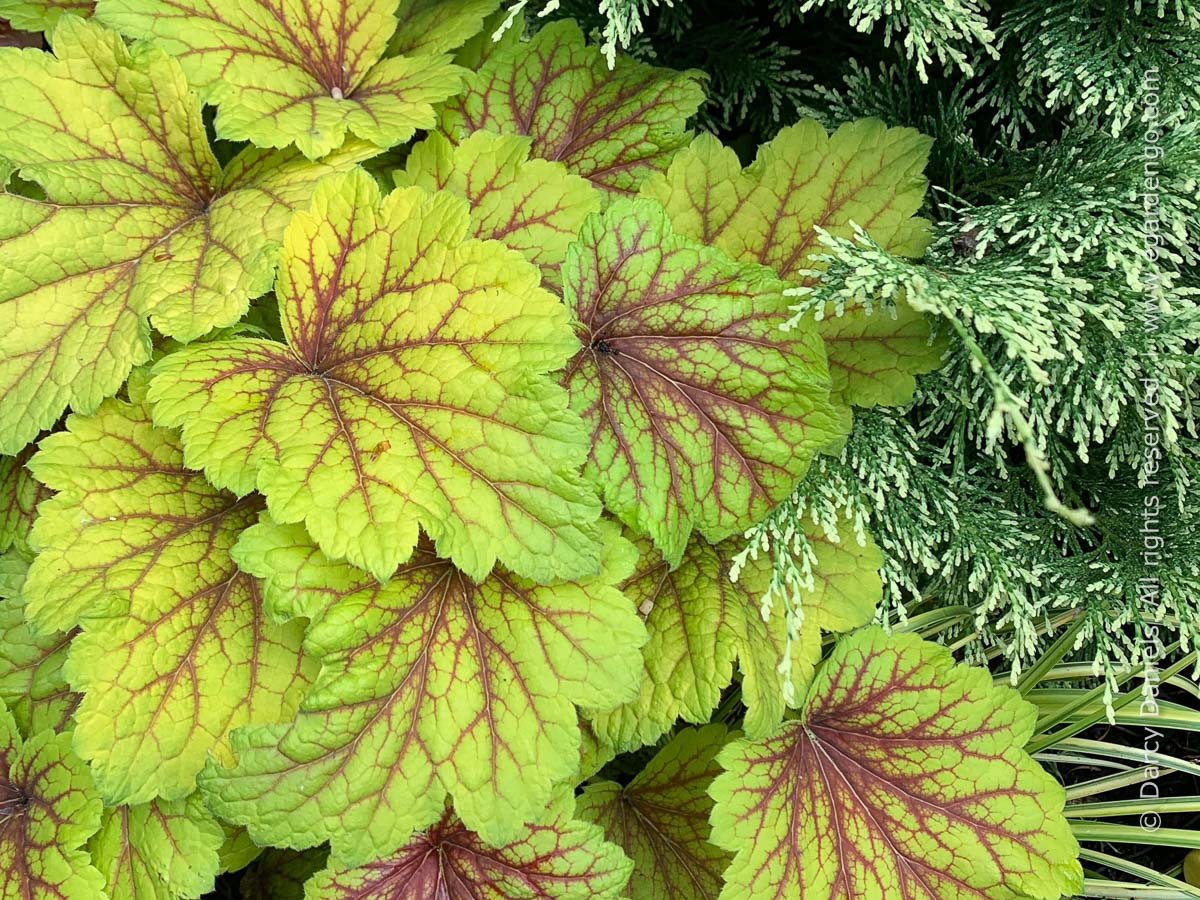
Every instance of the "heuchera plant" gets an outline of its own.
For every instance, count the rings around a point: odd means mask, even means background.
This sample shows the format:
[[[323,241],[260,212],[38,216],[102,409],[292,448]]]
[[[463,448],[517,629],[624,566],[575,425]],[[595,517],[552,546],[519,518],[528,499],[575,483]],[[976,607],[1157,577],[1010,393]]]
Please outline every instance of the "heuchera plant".
[[[942,352],[928,321],[897,298],[888,309],[851,304],[836,317],[794,320],[787,291],[811,283],[819,230],[847,236],[857,224],[892,253],[922,253],[925,139],[912,130],[856,121],[830,134],[811,120],[784,129],[747,167],[715,138],[685,130],[704,93],[697,76],[604,57],[571,21],[493,39],[492,0],[326,0],[100,0],[98,5],[2,1],[0,15],[47,34],[50,49],[0,49],[0,452],[0,822],[0,899],[169,900],[202,896],[221,872],[247,867],[246,897],[416,898],[1054,898],[1077,889],[1081,876],[1058,785],[1020,748],[1033,730],[1034,707],[932,644],[871,629],[882,557],[848,522],[834,532],[812,527],[816,574],[801,611],[762,608],[771,566],[752,558],[730,579],[739,536],[790,493],[816,454],[838,447],[856,406],[903,403]]]

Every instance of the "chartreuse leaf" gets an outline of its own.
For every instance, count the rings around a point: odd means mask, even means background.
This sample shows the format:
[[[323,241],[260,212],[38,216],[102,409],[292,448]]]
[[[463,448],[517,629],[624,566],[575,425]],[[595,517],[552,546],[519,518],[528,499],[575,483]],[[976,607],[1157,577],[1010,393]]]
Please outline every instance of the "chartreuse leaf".
[[[643,613],[650,637],[642,652],[644,673],[638,698],[611,710],[590,713],[591,725],[600,741],[627,751],[656,741],[680,719],[697,724],[708,722],[733,676],[734,661],[740,660],[746,730],[758,736],[779,724],[785,711],[784,695],[802,691],[820,657],[822,631],[847,631],[871,621],[883,590],[878,572],[883,557],[870,539],[860,547],[847,523],[832,537],[809,521],[801,525],[815,552],[813,589],[805,592],[803,625],[791,643],[791,661],[780,670],[788,644],[783,611],[775,609],[764,622],[760,604],[773,574],[767,557],[747,561],[736,582],[730,580],[730,558],[740,547],[734,540],[715,546],[698,536],[691,540],[679,565],[673,569],[645,537],[636,541],[640,557],[635,571],[620,588]]]
[[[66,727],[79,697],[69,689],[62,669],[72,636],[56,632],[40,633],[32,629],[26,619],[25,600],[21,591],[28,564],[22,557],[12,551],[0,555],[0,649],[0,700],[5,704],[24,735],[31,735],[47,729],[58,730]]]
[[[245,825],[258,843],[304,848],[329,839],[335,856],[349,866],[390,854],[441,816],[449,794],[459,817],[487,843],[511,841],[525,824],[543,815],[553,787],[576,775],[581,751],[576,705],[611,706],[630,698],[637,689],[638,652],[646,633],[630,603],[613,585],[627,577],[635,559],[632,548],[607,526],[602,572],[578,581],[539,586],[498,569],[479,584],[434,554],[428,541],[384,584],[348,564],[331,562],[316,550],[300,527],[264,523],[247,532],[237,552],[243,567],[266,578],[274,612],[312,616],[305,649],[322,659],[322,671],[292,724],[240,728],[232,737],[238,764],[229,769],[211,765],[200,778],[211,806],[222,818]]]
[[[435,122],[433,106],[458,91],[462,72],[443,57],[423,51],[420,55],[384,57],[396,25],[397,0],[334,0],[289,4],[268,0],[182,0],[99,0],[96,16],[129,36],[152,39],[179,60],[189,80],[207,102],[218,105],[216,130],[225,139],[250,141],[259,146],[284,147],[293,143],[312,160],[340,147],[349,132],[384,149],[408,140],[418,128],[430,128]],[[439,43],[457,44],[471,35],[457,28]]]
[[[713,782],[713,841],[737,854],[726,875],[725,900],[837,897],[938,900],[973,898],[1054,898],[1077,891],[1083,883],[1075,843],[1063,814],[1065,790],[1021,749],[1033,731],[1037,711],[1012,689],[995,686],[987,670],[956,665],[948,650],[910,635],[890,636],[873,627],[842,639],[813,679],[799,719],[785,723],[766,739],[736,741],[717,757],[725,771]]]
[[[236,872],[244,869],[264,854],[264,849],[253,842],[245,829],[219,820],[225,837],[222,846],[218,849],[219,873]]]
[[[90,762],[102,792],[108,800],[138,805],[154,798],[180,799],[193,791],[196,773],[230,728],[246,722],[276,721],[292,712],[308,680],[299,648],[302,630],[298,623],[280,627],[264,621],[256,579],[238,570],[229,553],[240,532],[257,518],[261,504],[254,498],[239,499],[206,483],[202,475],[185,468],[177,434],[152,425],[146,409],[109,399],[93,417],[70,416],[66,431],[46,438],[30,464],[37,477],[60,493],[43,503],[32,539],[41,549],[23,587],[32,621],[48,629],[66,629],[82,619],[84,629],[73,639],[65,673],[73,687],[85,694],[76,716],[75,749]]]
[[[406,169],[394,174],[398,186],[417,185],[430,190],[444,189],[468,199],[472,206],[471,232],[475,237],[499,240],[536,264],[550,284],[558,285],[558,270],[588,215],[600,209],[601,193],[584,178],[568,172],[562,164],[528,158],[530,141],[525,137],[480,131],[470,135],[456,146],[438,133],[414,147],[406,162]]]
[[[305,900],[305,885],[313,875],[325,868],[328,860],[328,848],[320,847],[300,851],[288,849],[268,848],[245,873],[239,883],[242,900]]]
[[[30,555],[32,551],[28,544],[28,536],[36,515],[37,505],[50,494],[30,473],[26,465],[35,448],[31,446],[24,449],[15,456],[0,457],[0,553],[13,548],[23,555]]]
[[[148,44],[127,48],[118,34],[72,16],[61,19],[52,36],[55,55],[35,50],[0,49],[5,88],[0,94],[0,153],[45,192],[41,199],[0,192],[0,452],[15,453],[69,408],[89,412],[118,389],[132,368],[150,357],[148,318],[162,333],[186,341],[238,320],[251,298],[267,291],[274,277],[274,251],[293,207],[307,201],[314,181],[373,152],[359,144],[320,164],[307,163],[297,154],[244,150],[223,171],[209,149],[198,104],[176,62]]]
[[[347,559],[383,579],[412,554],[420,525],[435,541],[439,552],[476,579],[484,578],[496,560],[528,577],[544,580],[595,572],[599,550],[594,523],[600,506],[577,471],[586,453],[586,428],[568,408],[564,392],[542,373],[560,367],[578,347],[562,303],[538,286],[537,268],[500,244],[469,239],[467,202],[444,192],[431,195],[418,188],[399,189],[381,200],[376,183],[362,170],[323,182],[310,213],[298,213],[287,230],[277,290],[287,342],[241,339],[185,347],[159,362],[150,391],[158,423],[182,426],[188,465],[204,469],[212,483],[242,494],[258,486],[279,522],[302,522],[328,556]]]
[[[218,851],[224,840],[224,833],[220,825],[205,808],[197,793],[185,799],[172,801],[156,801],[136,806],[118,806],[104,810],[100,829],[89,842],[93,863],[103,874],[108,895],[112,898],[128,898],[132,900],[172,900],[198,897],[212,889],[219,866]]]
[[[813,329],[781,330],[787,307],[782,284],[761,266],[738,264],[721,252],[676,235],[659,204],[643,199],[621,199],[587,222],[562,267],[565,299],[575,313],[581,346],[562,377],[573,408],[582,414],[592,432],[592,451],[584,472],[603,493],[606,506],[637,532],[649,534],[672,566],[681,558],[693,528],[711,540],[720,540],[751,526],[794,489],[816,450],[835,436],[824,351]]]
[[[14,28],[25,31],[50,31],[62,15],[69,13],[81,16],[89,16],[94,6],[93,0],[0,0],[0,18],[6,19]]]
[[[577,802],[577,816],[601,826],[607,838],[621,847],[635,863],[628,890],[629,900],[662,900],[666,898],[687,898],[691,900],[716,900],[722,889],[722,874],[733,856],[709,842],[709,816],[714,804],[705,791],[721,770],[714,759],[728,735],[724,725],[713,724],[697,729],[683,729],[624,787],[609,780],[588,785]]]
[[[464,93],[450,102],[443,117],[443,128],[454,140],[478,130],[530,136],[534,156],[560,162],[610,193],[632,193],[649,173],[665,169],[673,154],[689,140],[684,124],[705,99],[696,74],[652,67],[623,56],[611,69],[600,48],[587,46],[579,26],[566,19],[543,27],[527,42],[512,42],[489,53],[477,72],[468,76]]]
[[[435,55],[454,50],[479,33],[485,19],[499,8],[500,0],[402,0],[395,12],[399,22],[388,44],[388,55],[421,56]]]
[[[550,900],[618,900],[629,877],[631,865],[618,848],[604,841],[599,827],[570,818],[561,804],[544,823],[521,827],[509,841],[491,845],[469,830],[449,810],[427,832],[413,837],[403,848],[383,859],[353,868],[332,864],[308,883],[305,900],[353,900],[357,898],[387,898],[391,900],[424,900],[428,898],[457,897],[474,900],[528,900],[535,897]]]
[[[668,173],[647,180],[642,193],[664,203],[678,231],[720,247],[738,259],[760,262],[793,284],[807,279],[800,271],[813,266],[812,255],[820,249],[817,226],[837,236],[850,236],[853,222],[867,230],[877,243],[897,254],[919,256],[928,242],[928,222],[913,217],[923,202],[927,182],[922,173],[932,141],[910,128],[889,128],[875,119],[846,123],[830,136],[818,122],[806,120],[785,129],[760,148],[755,162],[743,170],[735,152],[710,135],[701,135],[673,159]],[[897,298],[895,314],[877,309],[870,315],[863,306],[848,307],[843,316],[823,318],[818,326],[826,342],[835,397],[844,405],[902,404],[912,396],[916,374],[933,370],[940,361],[942,345],[930,342],[930,331],[925,318]]]
[[[87,852],[81,849],[98,827],[102,808],[87,768],[71,751],[71,736],[47,730],[23,741],[11,713],[0,703],[0,897],[24,900],[107,900],[102,875],[91,865]]]

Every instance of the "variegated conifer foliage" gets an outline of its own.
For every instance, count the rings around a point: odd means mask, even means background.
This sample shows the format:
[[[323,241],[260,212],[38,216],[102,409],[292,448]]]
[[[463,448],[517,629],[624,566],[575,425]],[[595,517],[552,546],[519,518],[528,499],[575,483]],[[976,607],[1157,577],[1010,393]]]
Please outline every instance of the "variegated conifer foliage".
[[[496,0],[105,0],[92,4],[1,0],[0,12],[20,28],[44,30],[48,48],[0,52],[0,633],[0,900],[170,900],[203,896],[220,872],[249,865],[245,897],[510,898],[1058,897],[1080,876],[1057,787],[1021,750],[1032,708],[929,645],[863,630],[879,596],[880,551],[845,527],[808,534],[818,556],[802,628],[759,610],[771,571],[752,561],[730,580],[736,537],[790,493],[817,453],[841,439],[854,405],[903,402],[939,354],[924,320],[902,306],[782,327],[819,227],[838,233],[859,224],[894,252],[921,253],[924,138],[877,122],[851,123],[831,135],[811,121],[786,129],[746,168],[714,139],[687,131],[704,92],[697,76],[604,57],[570,21],[494,39]],[[606,760],[658,743],[633,779],[612,780]],[[852,632],[822,663],[822,634]]]

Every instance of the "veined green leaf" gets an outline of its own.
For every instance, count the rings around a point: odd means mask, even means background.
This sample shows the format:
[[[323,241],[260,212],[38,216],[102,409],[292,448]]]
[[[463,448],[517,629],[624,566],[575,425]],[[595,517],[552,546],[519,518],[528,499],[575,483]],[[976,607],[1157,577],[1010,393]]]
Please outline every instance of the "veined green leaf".
[[[0,155],[14,163],[22,177],[41,187],[43,198],[0,192],[0,453],[15,453],[69,408],[88,413],[116,392],[133,367],[150,358],[149,320],[161,333],[186,341],[238,320],[251,298],[267,291],[274,278],[275,250],[293,208],[306,202],[317,179],[376,152],[362,145],[349,146],[335,157],[313,165],[294,152],[243,151],[223,170],[210,151],[197,102],[177,62],[146,43],[127,47],[116,32],[66,16],[52,33],[53,55],[37,50],[0,49],[5,85],[0,95]]]
[[[462,73],[437,51],[411,56],[386,56],[385,52],[397,26],[397,0],[319,0],[289,5],[268,0],[181,0],[99,0],[96,16],[131,37],[150,38],[179,60],[188,79],[208,103],[217,105],[216,129],[220,136],[268,147],[295,145],[310,159],[319,159],[342,145],[349,132],[384,149],[408,140],[417,129],[434,126],[434,106],[459,90]],[[471,36],[458,26],[441,39],[453,46]],[[428,4],[405,0],[404,11]],[[408,35],[414,22],[405,22]]]
[[[224,840],[224,831],[204,806],[197,793],[185,799],[173,801],[156,801],[132,807],[122,805],[104,810],[99,831],[92,837],[89,846],[94,864],[104,876],[109,897],[133,900],[175,900],[198,897],[212,889],[219,866],[218,851]]]
[[[343,900],[386,896],[390,900],[426,900],[430,898],[463,896],[480,900],[526,900],[533,897],[560,900],[619,900],[632,865],[614,845],[604,842],[599,828],[570,818],[561,809],[552,813],[543,824],[525,826],[510,841],[497,845],[484,842],[448,812],[426,833],[415,836],[406,846],[386,858],[353,868],[334,865],[316,875],[307,885],[305,900]]]
[[[794,489],[816,451],[834,436],[835,423],[828,398],[829,382],[821,340],[812,329],[780,330],[786,306],[782,284],[761,266],[736,263],[722,252],[675,234],[662,208],[654,201],[622,199],[588,221],[563,266],[564,295],[574,313],[581,347],[562,376],[572,404],[590,426],[593,448],[584,472],[602,492],[606,506],[635,531],[649,534],[672,566],[679,563],[693,528],[717,542],[754,524]]]
[[[58,632],[43,633],[33,629],[27,620],[25,599],[21,590],[29,563],[14,552],[0,554],[0,700],[5,704],[24,735],[28,736],[46,730],[65,729],[79,699],[68,687],[63,669],[72,635]]]
[[[580,27],[570,20],[551,23],[538,31],[529,42],[510,41],[488,53],[478,71],[468,76],[464,93],[447,104],[441,127],[456,141],[477,129],[530,136],[535,157],[564,162],[568,168],[611,193],[631,194],[648,174],[664,169],[675,152],[687,143],[686,121],[703,102],[703,91],[695,74],[648,66],[623,56],[611,69],[599,48],[586,46]]]
[[[859,547],[846,526],[836,542],[809,522],[805,530],[816,552],[813,590],[804,595],[804,623],[791,649],[791,665],[780,671],[787,644],[783,610],[774,610],[765,622],[759,605],[771,578],[771,562],[765,557],[747,562],[736,583],[729,581],[729,560],[738,548],[734,540],[715,546],[698,536],[692,538],[679,565],[673,570],[647,538],[638,541],[639,559],[636,571],[620,587],[643,613],[650,638],[643,650],[644,673],[638,698],[613,710],[594,712],[590,719],[598,737],[624,751],[655,742],[681,718],[696,725],[707,722],[733,676],[733,662],[740,659],[746,731],[758,737],[777,726],[785,713],[784,681],[791,678],[791,694],[801,694],[820,658],[822,631],[847,631],[871,621],[882,592],[878,572],[882,557],[872,542]]]
[[[257,519],[262,503],[255,497],[239,499],[206,483],[202,475],[185,467],[177,433],[153,426],[145,408],[109,399],[93,417],[70,416],[66,431],[46,438],[30,465],[36,476],[59,492],[44,504],[32,538],[40,550],[23,587],[31,620],[44,629],[67,629],[82,621],[83,630],[73,638],[65,670],[69,683],[84,695],[76,714],[75,749],[91,763],[100,790],[109,801],[140,805],[154,798],[180,799],[194,791],[196,773],[232,727],[249,721],[278,721],[293,710],[311,676],[299,651],[301,625],[276,626],[263,617],[258,581],[239,570],[229,553],[242,530]]]
[[[514,135],[499,135],[485,131],[473,133],[456,146],[437,133],[411,150],[405,169],[394,174],[398,186],[417,185],[428,190],[444,189],[467,199],[472,206],[471,233],[477,238],[498,240],[518,251],[541,269],[545,283],[560,286],[559,268],[588,215],[599,210],[602,193],[583,178],[568,171],[562,164],[529,158],[530,139]]]
[[[628,891],[631,900],[662,900],[666,898],[687,898],[691,900],[717,900],[723,885],[722,874],[733,856],[709,842],[709,817],[714,804],[706,791],[721,769],[714,759],[728,736],[724,725],[714,724],[698,729],[682,729],[626,786],[603,781],[588,785],[576,803],[578,817],[601,825],[607,838],[622,848],[635,864]]]
[[[9,711],[0,703],[0,897],[24,900],[107,900],[102,874],[92,866],[87,852],[81,848],[99,826],[102,805],[86,767],[71,751],[71,735],[43,731],[23,741]]]
[[[94,6],[94,0],[0,0],[0,17],[9,21],[15,28],[26,31],[51,31],[63,14],[73,14],[84,17],[90,15]]]
[[[648,179],[641,192],[662,202],[679,232],[722,248],[737,259],[758,262],[793,284],[805,281],[801,271],[813,267],[812,255],[819,250],[817,227],[837,236],[851,236],[853,223],[863,227],[885,250],[919,257],[928,242],[928,222],[914,217],[923,200],[927,183],[922,173],[932,140],[909,128],[888,128],[875,119],[848,123],[829,136],[816,121],[806,120],[782,130],[776,138],[761,147],[753,164],[743,170],[736,154],[710,135],[701,135],[674,158],[668,171]],[[942,345],[930,342],[930,329],[924,317],[897,299],[895,312],[849,305],[842,316],[828,314],[815,324],[826,342],[834,395],[848,416],[848,405],[899,404],[909,400],[915,387],[914,375],[934,369],[941,359]]]
[[[322,660],[322,671],[293,723],[240,729],[233,737],[235,767],[209,766],[201,780],[211,806],[221,817],[246,826],[258,842],[304,849],[329,839],[335,858],[352,866],[391,854],[441,817],[448,796],[462,821],[490,844],[506,843],[543,814],[555,786],[575,776],[581,759],[576,706],[606,707],[628,700],[637,689],[639,653],[646,634],[630,602],[613,586],[627,577],[634,562],[633,549],[608,526],[602,572],[593,577],[541,587],[498,569],[478,584],[435,554],[428,540],[383,585],[362,570],[324,558],[299,526],[265,522],[247,532],[236,554],[243,567],[264,577],[275,613],[312,617],[305,649]]]
[[[799,719],[787,722],[762,741],[735,741],[718,756],[724,771],[713,783],[713,842],[737,854],[727,874],[723,900],[833,896],[959,900],[967,898],[1055,898],[1076,892],[1083,884],[1078,849],[1063,813],[1064,789],[1020,748],[1032,732],[1037,712],[1013,690],[992,685],[988,670],[956,666],[948,650],[910,635],[891,636],[874,627],[843,638],[815,676]]]
[[[600,506],[577,471],[586,451],[586,429],[568,407],[565,393],[543,374],[562,365],[577,347],[564,306],[540,287],[537,268],[500,244],[469,239],[467,202],[444,192],[431,195],[418,188],[397,189],[382,200],[375,182],[362,170],[322,183],[310,213],[298,213],[288,228],[277,290],[287,342],[243,338],[187,347],[159,361],[150,390],[157,422],[181,426],[189,465],[202,467],[213,483],[241,494],[258,487],[276,521],[302,522],[328,556],[347,559],[384,579],[414,551],[420,526],[436,541],[438,552],[481,580],[498,560],[523,575],[547,581],[596,571],[598,552],[595,524]]]

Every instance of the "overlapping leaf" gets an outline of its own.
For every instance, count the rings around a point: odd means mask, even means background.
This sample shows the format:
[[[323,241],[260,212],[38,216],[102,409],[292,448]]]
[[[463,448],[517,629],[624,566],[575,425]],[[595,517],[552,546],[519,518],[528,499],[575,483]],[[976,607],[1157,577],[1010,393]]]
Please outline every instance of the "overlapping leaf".
[[[628,891],[631,900],[661,900],[665,898],[687,898],[691,900],[716,900],[722,889],[722,875],[732,856],[709,842],[709,817],[713,804],[706,790],[721,770],[714,758],[725,742],[727,731],[724,725],[714,724],[698,729],[682,729],[625,787],[610,781],[589,784],[576,803],[579,818],[601,825],[607,838],[621,847],[635,864]]]
[[[276,626],[263,619],[257,580],[239,571],[229,553],[241,530],[256,520],[261,504],[254,498],[239,499],[207,484],[201,474],[185,469],[177,434],[152,425],[144,408],[109,399],[93,417],[71,416],[66,431],[44,439],[30,466],[39,479],[60,491],[43,506],[32,537],[41,551],[31,567],[24,588],[32,621],[48,629],[66,629],[82,619],[85,629],[73,639],[66,670],[70,684],[85,694],[77,713],[76,750],[91,763],[102,793],[112,800],[138,805],[158,796],[178,800],[193,791],[195,776],[208,754],[232,727],[250,721],[276,721],[292,711],[306,683],[298,625]]]
[[[612,586],[627,576],[634,562],[632,548],[608,527],[603,571],[597,577],[540,587],[498,569],[478,585],[434,553],[428,541],[384,584],[348,564],[333,562],[316,550],[301,528],[263,523],[247,533],[237,551],[243,566],[266,578],[273,611],[313,617],[305,647],[324,661],[322,671],[293,724],[241,728],[232,738],[238,762],[231,770],[211,766],[201,778],[211,806],[222,817],[247,826],[258,842],[302,848],[330,839],[334,855],[350,866],[391,853],[441,816],[449,795],[460,818],[485,841],[503,844],[544,813],[554,786],[576,775],[580,742],[576,705],[607,707],[631,698],[637,687],[639,650],[645,631],[629,601]]]
[[[80,16],[89,16],[94,6],[94,0],[0,0],[0,17],[11,23],[15,28],[27,31],[50,31],[64,14],[74,14]]]
[[[62,670],[72,635],[57,632],[41,633],[31,629],[26,617],[25,600],[20,590],[25,578],[27,562],[12,551],[0,556],[0,696],[25,736],[45,730],[58,730],[66,727],[79,698],[69,688]]]
[[[93,862],[103,875],[109,897],[133,900],[173,900],[199,897],[212,889],[219,865],[218,851],[224,839],[224,832],[219,824],[205,808],[197,793],[185,799],[173,801],[157,801],[137,806],[120,806],[104,810],[99,831],[92,838],[89,844]]]
[[[399,22],[388,44],[388,55],[427,56],[439,54],[454,50],[479,33],[486,18],[498,9],[501,0],[401,0],[395,13]]]
[[[632,866],[618,848],[604,841],[600,828],[572,819],[560,809],[545,823],[522,828],[511,840],[497,846],[482,841],[448,811],[434,826],[385,859],[354,868],[331,867],[315,876],[307,887],[306,900],[350,900],[354,898],[386,897],[390,900],[423,900],[450,896],[467,900],[524,900],[535,897],[550,900],[619,900]]]
[[[242,900],[305,900],[305,884],[318,872],[325,868],[328,861],[328,848],[320,847],[300,851],[288,849],[268,848],[243,875],[239,884]]]
[[[298,213],[287,230],[278,290],[287,342],[241,339],[184,348],[159,362],[150,392],[157,422],[182,426],[188,464],[203,468],[213,483],[242,494],[258,486],[278,522],[303,522],[322,549],[385,578],[412,553],[422,526],[445,555],[475,579],[483,578],[498,559],[513,570],[542,581],[596,571],[598,503],[577,472],[586,451],[586,429],[567,407],[565,393],[542,373],[561,366],[577,347],[564,306],[539,286],[537,268],[500,244],[467,238],[467,203],[443,191],[431,196],[418,188],[399,189],[381,200],[375,182],[362,170],[326,181],[317,191],[312,213]]]
[[[13,547],[23,555],[29,555],[28,535],[36,515],[37,505],[49,496],[49,492],[29,474],[26,464],[34,449],[30,446],[14,456],[0,457],[0,553]]]
[[[760,147],[755,163],[743,170],[735,152],[704,134],[676,156],[668,172],[648,180],[642,192],[665,204],[678,231],[727,250],[735,258],[760,262],[788,281],[804,282],[799,272],[814,265],[811,256],[819,250],[817,227],[837,236],[851,236],[853,223],[863,227],[880,246],[902,255],[920,255],[928,240],[926,221],[913,217],[923,202],[926,185],[922,172],[932,141],[910,128],[888,128],[875,119],[848,123],[829,136],[818,122],[807,120],[782,130],[774,140]],[[827,315],[818,325],[826,342],[835,397],[845,405],[898,404],[910,398],[915,386],[914,375],[936,368],[943,348],[931,343],[928,322],[899,299],[894,313],[851,305],[842,316]]]
[[[470,36],[460,26],[414,56],[384,56],[397,24],[397,0],[327,0],[291,5],[271,0],[246,0],[236,3],[208,0],[100,0],[96,16],[132,37],[151,38],[180,61],[191,84],[200,90],[205,100],[218,106],[217,133],[230,140],[248,140],[259,146],[284,147],[293,143],[312,160],[340,147],[349,132],[384,149],[409,139],[417,129],[431,127],[435,121],[433,106],[459,90],[462,72],[439,54],[436,43],[455,45]],[[431,4],[405,0],[404,11]],[[414,22],[408,20],[405,33],[411,35]],[[410,35],[399,43],[414,43]]]
[[[0,897],[24,900],[106,900],[103,878],[82,847],[100,824],[101,803],[86,767],[71,751],[71,735],[42,731],[23,742],[14,720],[5,707],[0,704]]]
[[[781,283],[760,266],[737,264],[723,253],[674,234],[662,208],[652,201],[621,199],[587,223],[562,268],[565,298],[574,311],[582,346],[562,379],[592,433],[592,452],[584,473],[602,490],[606,506],[639,533],[648,533],[672,565],[680,560],[693,527],[711,540],[720,540],[752,525],[789,493],[806,470],[813,453],[834,435],[828,377],[821,340],[811,329],[780,330],[787,304]]]
[[[889,636],[879,629],[867,629],[842,640],[813,680],[800,720],[787,722],[765,740],[735,742],[718,757],[725,771],[713,784],[713,841],[737,854],[726,876],[725,900],[782,900],[797,897],[885,897],[900,900],[963,900],[967,898],[1057,898],[1082,886],[1076,845],[1062,812],[1065,791],[1021,749],[1032,732],[1037,711],[1013,690],[994,686],[987,670],[956,667],[949,651],[911,636]]]
[[[783,610],[775,608],[765,622],[759,605],[772,576],[769,558],[749,560],[735,583],[730,581],[730,559],[740,547],[734,539],[716,547],[699,536],[691,540],[679,565],[673,570],[647,539],[638,540],[639,558],[637,569],[620,587],[643,613],[650,638],[643,650],[644,673],[638,698],[613,710],[592,713],[591,723],[600,739],[626,751],[654,742],[680,719],[697,724],[707,722],[733,676],[733,661],[740,660],[743,701],[747,708],[745,727],[750,734],[759,736],[779,723],[784,713],[785,681],[790,680],[789,694],[803,689],[820,657],[822,631],[847,631],[871,620],[882,591],[878,571],[882,557],[873,543],[857,544],[847,524],[833,538],[809,522],[803,526],[816,555],[812,590],[804,592],[804,623],[791,647],[791,669],[782,673],[779,667],[788,646]]]
[[[611,193],[632,193],[649,173],[665,169],[675,151],[687,143],[686,121],[703,102],[703,92],[695,74],[654,67],[623,57],[611,68],[599,48],[586,46],[581,29],[572,21],[559,21],[542,28],[529,42],[511,42],[488,54],[478,71],[467,77],[465,93],[451,101],[443,118],[443,128],[455,140],[479,129],[531,136],[533,154],[543,159],[563,161],[568,168]]]
[[[468,199],[472,206],[471,231],[475,237],[499,240],[539,266],[547,283],[559,285],[558,269],[588,216],[600,208],[601,193],[584,179],[567,171],[562,164],[528,158],[530,143],[528,138],[481,131],[470,135],[456,146],[437,133],[412,149],[405,170],[395,174],[397,185],[418,185],[429,190],[445,189]]]
[[[56,55],[32,50],[0,49],[5,86],[0,95],[0,152],[45,196],[0,195],[0,452],[15,453],[69,408],[89,412],[118,389],[133,367],[150,357],[148,318],[163,333],[185,341],[237,320],[252,297],[267,291],[273,278],[274,250],[293,207],[305,201],[318,177],[352,164],[370,151],[357,145],[320,164],[310,164],[296,154],[245,150],[223,170],[210,151],[196,98],[190,93],[179,64],[148,44],[127,48],[118,34],[69,16],[56,27],[52,39]]]

